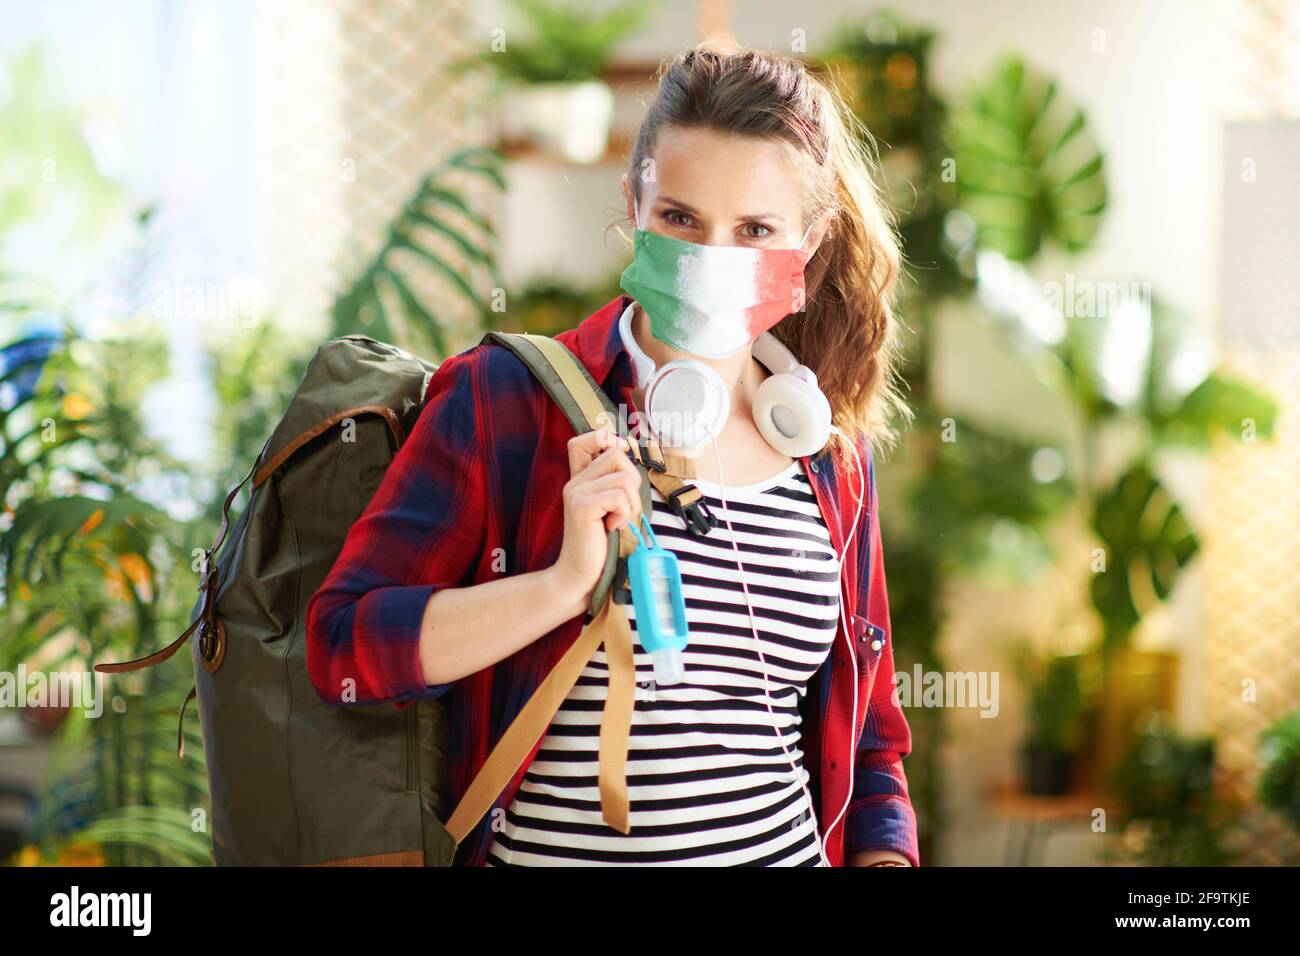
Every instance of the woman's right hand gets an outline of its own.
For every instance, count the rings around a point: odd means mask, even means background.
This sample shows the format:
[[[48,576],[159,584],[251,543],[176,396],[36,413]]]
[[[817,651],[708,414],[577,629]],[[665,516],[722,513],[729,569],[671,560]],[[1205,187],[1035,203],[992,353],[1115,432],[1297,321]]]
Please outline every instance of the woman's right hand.
[[[564,536],[560,554],[552,569],[562,590],[585,605],[604,568],[607,551],[607,533],[639,520],[641,512],[641,479],[639,471],[629,458],[627,441],[607,429],[600,429],[575,436],[567,444],[571,478],[563,487]]]

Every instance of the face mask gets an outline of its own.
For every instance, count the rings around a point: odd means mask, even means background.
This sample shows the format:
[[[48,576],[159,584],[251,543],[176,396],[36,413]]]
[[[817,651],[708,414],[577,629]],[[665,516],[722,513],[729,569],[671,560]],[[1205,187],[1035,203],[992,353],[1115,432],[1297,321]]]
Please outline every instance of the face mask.
[[[642,229],[635,198],[637,228],[634,237],[634,259],[621,276],[621,288],[637,301],[649,317],[651,335],[680,351],[707,358],[720,358],[745,347],[792,312],[801,311],[805,302],[804,269],[809,257],[802,249],[811,230],[811,224],[796,249],[775,249],[703,245],[658,234]]]

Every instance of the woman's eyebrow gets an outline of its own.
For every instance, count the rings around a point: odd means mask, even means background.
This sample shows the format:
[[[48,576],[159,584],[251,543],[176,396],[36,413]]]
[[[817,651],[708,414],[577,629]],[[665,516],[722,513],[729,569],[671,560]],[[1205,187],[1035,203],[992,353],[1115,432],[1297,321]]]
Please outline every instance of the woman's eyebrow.
[[[743,222],[763,220],[768,221],[776,221],[785,224],[785,217],[775,213],[759,213],[739,216],[736,221]],[[699,216],[698,210],[688,204],[669,196],[659,195],[657,202],[671,205],[685,212]]]
[[[692,214],[699,215],[698,210],[688,204],[680,201],[668,196],[660,195],[656,201],[677,207],[681,210]]]

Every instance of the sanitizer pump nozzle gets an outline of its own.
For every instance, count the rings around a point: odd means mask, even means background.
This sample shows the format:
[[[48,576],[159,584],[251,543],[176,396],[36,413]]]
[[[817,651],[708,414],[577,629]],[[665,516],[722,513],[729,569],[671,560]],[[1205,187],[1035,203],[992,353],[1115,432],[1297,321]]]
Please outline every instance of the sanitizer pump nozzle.
[[[645,514],[639,518],[645,532],[644,538],[635,523],[629,526],[639,545],[627,558],[628,578],[635,614],[638,638],[651,655],[656,685],[669,685],[680,683],[684,677],[683,651],[688,644],[688,632],[680,572],[676,556],[671,551],[659,547]]]

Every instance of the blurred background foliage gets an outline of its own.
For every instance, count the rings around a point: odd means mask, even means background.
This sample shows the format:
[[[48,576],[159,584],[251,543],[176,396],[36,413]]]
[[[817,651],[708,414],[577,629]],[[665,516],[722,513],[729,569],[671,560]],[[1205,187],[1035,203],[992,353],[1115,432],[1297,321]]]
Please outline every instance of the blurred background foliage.
[[[503,289],[505,285],[497,268],[493,251],[494,227],[448,179],[460,173],[484,179],[498,189],[506,188],[498,157],[489,149],[472,148],[457,153],[429,172],[389,227],[382,247],[357,278],[337,297],[332,310],[332,333],[337,336],[360,331],[382,341],[397,343],[423,354],[448,355],[445,324],[436,304],[422,300],[398,259],[402,258],[449,281],[454,290],[470,302],[480,325],[488,327],[495,307],[491,297],[478,291],[483,288]],[[432,235],[448,241],[449,254],[428,240]]]
[[[954,97],[933,88],[929,65],[937,35],[885,13],[851,24],[815,60],[841,84],[879,145],[886,190],[899,216],[907,264],[898,311],[910,330],[903,377],[917,417],[881,492],[897,670],[945,671],[941,642],[952,582],[964,577],[988,586],[1026,583],[1057,564],[1051,530],[1072,513],[1091,528],[1105,565],[1090,572],[1097,655],[1105,674],[1124,666],[1124,652],[1141,618],[1169,596],[1198,547],[1195,529],[1161,476],[1160,455],[1170,449],[1205,451],[1215,435],[1268,438],[1277,412],[1271,399],[1207,366],[1190,375],[1188,324],[1153,295],[1100,315],[1063,303],[1044,314],[1042,289],[1028,270],[1049,255],[1065,262],[1097,240],[1107,205],[1104,151],[1069,94],[1027,60],[1011,55],[992,65],[972,90]],[[185,628],[194,603],[198,553],[213,540],[225,491],[241,478],[295,388],[315,343],[290,339],[271,317],[210,346],[204,374],[216,401],[211,454],[197,466],[173,460],[151,435],[141,411],[148,391],[168,375],[168,341],[133,276],[147,274],[150,210],[141,209],[111,310],[87,287],[50,289],[27,276],[0,273],[0,486],[1,668],[80,670],[154,650]],[[50,774],[23,835],[17,862],[206,863],[205,779],[196,719],[183,725],[187,758],[176,761],[177,711],[191,678],[188,654],[165,665],[111,680],[103,718],[87,719],[76,709],[57,722]],[[493,225],[462,184],[470,180],[505,189],[496,152],[473,148],[433,166],[392,219],[379,250],[341,278],[329,319],[330,334],[362,332],[438,358],[447,354],[448,328],[440,304],[421,296],[422,274],[444,278],[483,326],[552,334],[572,326],[619,292],[616,274],[590,288],[544,278],[508,291],[495,266]],[[12,66],[24,95],[0,105],[0,131],[7,149],[54,158],[76,217],[35,204],[28,181],[0,173],[0,254],[34,222],[59,223],[69,242],[123,201],[121,190],[90,161],[85,124],[40,82],[40,58],[33,53]],[[1109,747],[1127,753],[1111,783],[1134,827],[1165,821],[1141,842],[1150,860],[1180,862],[1179,841],[1189,833],[1208,833],[1204,860],[1221,849],[1219,809],[1204,786],[1214,747],[1128,725]],[[1012,426],[995,410],[950,409],[937,391],[943,340],[956,333],[1007,359],[1002,373],[1063,410],[1046,432]],[[922,827],[922,856],[932,860],[943,824],[943,708],[914,708],[908,777]],[[1047,658],[1023,670],[1031,693],[1029,741],[1065,752],[1078,746],[1083,706],[1055,706],[1034,688],[1082,694],[1071,665]],[[1282,728],[1269,747],[1280,756],[1267,787],[1275,806],[1294,808],[1294,728]],[[517,50],[521,78],[574,80],[593,72],[587,62],[547,63],[537,48]],[[635,4],[569,39],[601,56]],[[546,30],[568,23],[549,4],[520,3]],[[1091,708],[1115,704],[1106,678]]]
[[[932,88],[929,64],[937,36],[888,12],[847,24],[825,55],[829,73],[851,97],[856,113],[880,148],[883,175],[899,217],[906,267],[897,310],[912,332],[903,375],[917,418],[888,472],[899,493],[882,492],[897,668],[945,671],[940,642],[951,581],[960,575],[988,585],[1027,583],[1059,562],[1048,533],[1073,509],[1088,515],[1106,560],[1091,579],[1103,668],[1099,707],[1114,696],[1106,666],[1125,647],[1142,615],[1169,595],[1179,572],[1196,552],[1195,535],[1175,500],[1160,483],[1153,461],[1163,447],[1177,445],[1206,449],[1215,432],[1240,436],[1243,419],[1254,420],[1259,438],[1271,434],[1276,409],[1270,398],[1210,370],[1191,384],[1171,374],[1187,328],[1152,296],[1075,311],[1076,302],[1061,301],[1055,315],[1044,315],[1045,292],[1028,270],[1047,251],[1060,259],[1086,250],[1098,234],[1107,203],[1104,154],[1084,115],[1052,79],[1018,56],[1006,56],[968,93],[951,99]],[[955,330],[1012,359],[989,375],[1007,374],[1022,385],[1021,394],[1050,393],[1064,413],[1052,434],[1034,434],[995,413],[948,408],[936,391],[941,338]],[[943,826],[940,745],[945,738],[943,708],[909,710],[915,740],[907,771],[921,819],[923,855]],[[1037,683],[1022,669],[1029,696],[1027,746],[1051,745],[1077,757],[1087,713],[1084,706],[1033,706],[1043,695],[1077,687],[1072,666],[1048,659]],[[1122,432],[1132,453],[1118,470],[1099,451]],[[1113,382],[1120,352],[1141,359],[1122,383]],[[1129,733],[1105,744],[1112,759],[1133,741]],[[1139,327],[1138,338],[1113,345],[1117,328]],[[946,306],[961,303],[960,318]]]
[[[1106,844],[1108,862],[1154,866],[1222,866],[1233,862],[1232,839],[1239,826],[1240,807],[1215,788],[1215,739],[1208,737],[1187,737],[1176,732],[1168,713],[1156,712],[1148,716],[1137,730],[1128,752],[1114,774],[1113,788],[1119,802],[1116,839]]]
[[[526,84],[573,83],[600,78],[612,59],[617,45],[650,17],[653,7],[638,0],[627,0],[596,10],[590,4],[568,0],[508,0],[522,28],[506,42],[504,35],[488,51],[460,62],[460,68],[487,66],[503,80]]]
[[[170,374],[166,327],[153,313],[149,284],[119,283],[108,297],[93,289],[80,295],[94,303],[95,333],[89,335],[78,318],[77,300],[21,276],[0,275],[0,402],[0,484],[5,509],[0,520],[0,574],[2,581],[0,671],[37,670],[85,674],[98,662],[137,658],[166,644],[188,624],[194,607],[202,550],[214,539],[227,489],[238,483],[285,408],[315,348],[285,335],[270,317],[210,345],[205,370],[216,404],[212,454],[197,466],[176,460],[149,431],[144,410],[148,394]],[[29,797],[31,812],[22,833],[7,836],[13,863],[175,865],[208,863],[206,775],[197,720],[178,716],[192,678],[190,656],[183,652],[162,665],[103,682],[98,714],[78,706],[26,709],[22,715],[54,736],[44,791],[25,795],[14,781],[0,779],[0,794]],[[418,301],[401,270],[415,264],[450,278],[486,326],[491,304],[472,277],[476,268],[497,282],[490,224],[447,179],[449,174],[467,174],[503,186],[496,155],[488,149],[461,151],[430,171],[396,215],[379,250],[342,289],[330,313],[333,334],[362,332],[437,356],[447,354],[437,310]],[[121,265],[119,278],[144,274],[149,256],[151,214],[147,208],[137,215],[133,261]],[[431,232],[449,238],[450,255],[427,240]]]

